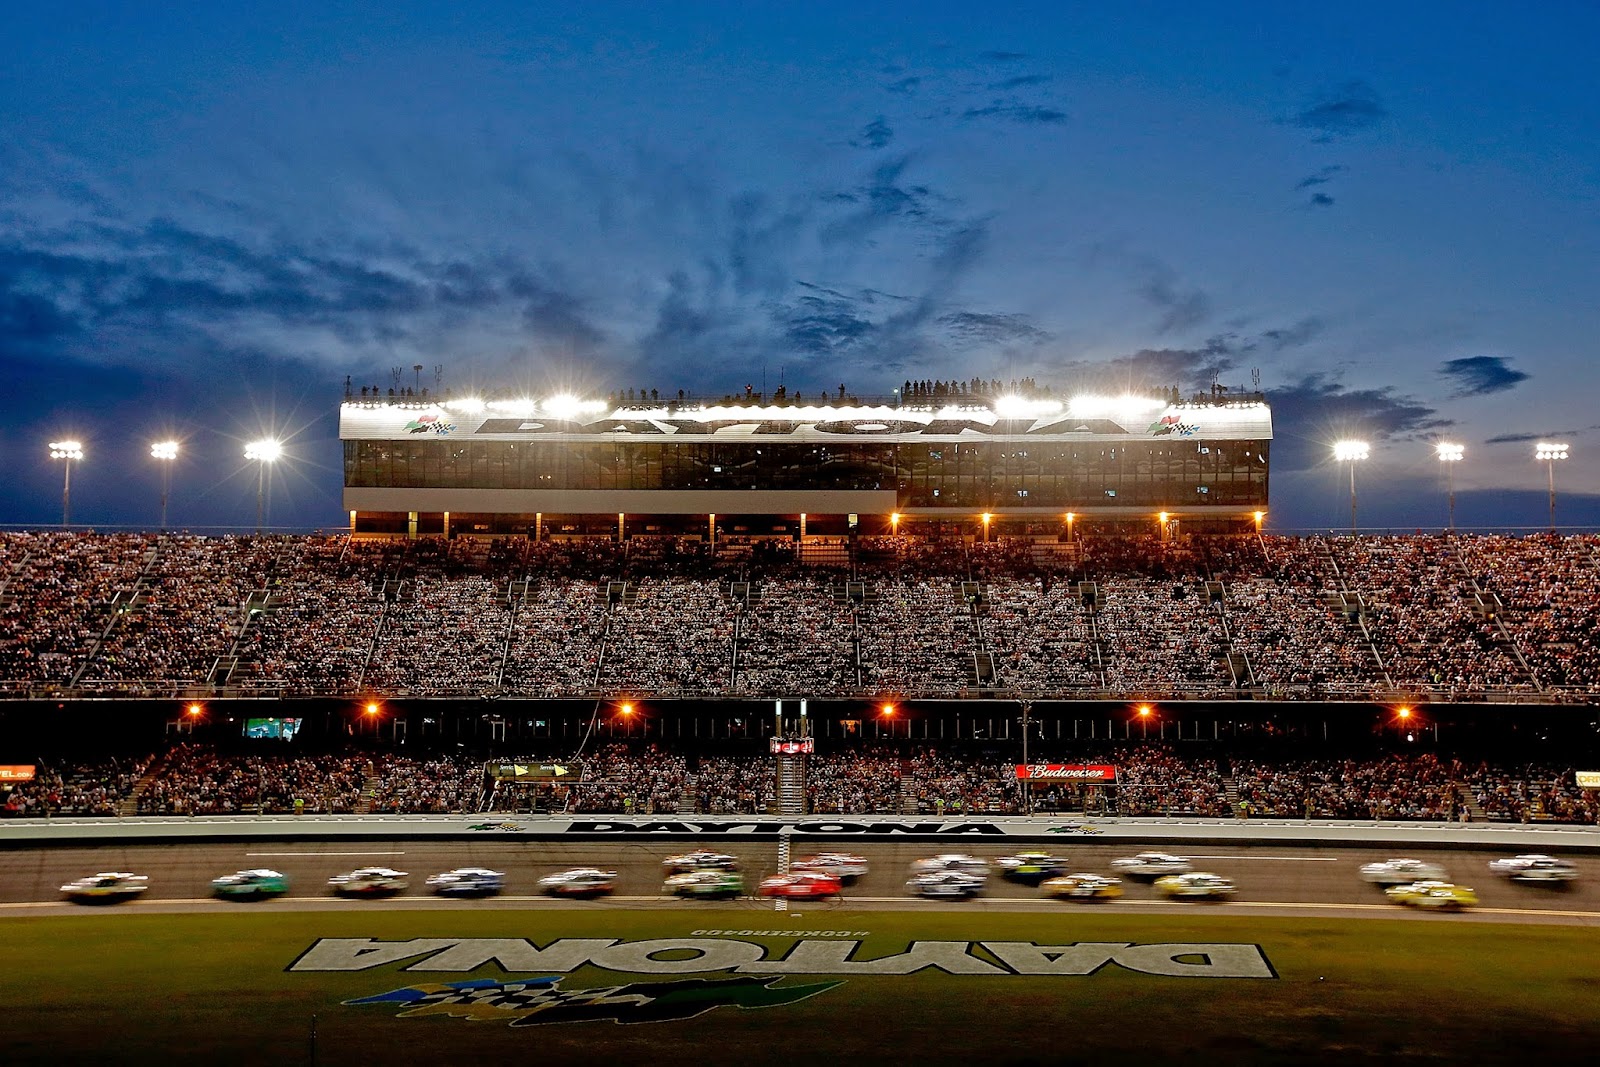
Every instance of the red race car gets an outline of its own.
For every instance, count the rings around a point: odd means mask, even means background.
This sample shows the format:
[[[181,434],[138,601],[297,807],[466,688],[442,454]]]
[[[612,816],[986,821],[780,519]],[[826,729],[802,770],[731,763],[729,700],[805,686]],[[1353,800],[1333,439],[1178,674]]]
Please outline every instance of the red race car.
[[[761,896],[797,899],[819,899],[837,896],[841,890],[841,881],[836,877],[816,872],[796,872],[791,874],[770,876],[759,883],[758,892]]]

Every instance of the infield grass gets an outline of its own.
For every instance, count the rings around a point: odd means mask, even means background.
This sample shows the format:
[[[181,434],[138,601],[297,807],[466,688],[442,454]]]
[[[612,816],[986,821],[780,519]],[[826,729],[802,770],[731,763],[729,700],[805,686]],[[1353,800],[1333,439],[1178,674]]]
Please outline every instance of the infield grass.
[[[319,1064],[584,1063],[958,1062],[991,1064],[1066,1063],[1525,1063],[1545,1057],[1585,1061],[1600,1033],[1600,937],[1592,928],[1439,921],[1112,914],[1068,906],[1051,914],[879,912],[808,908],[788,915],[741,907],[682,910],[297,912],[241,907],[209,914],[138,914],[136,905],[122,911],[0,919],[1,1061],[12,1063],[310,1063],[313,1015]],[[861,976],[797,1004],[750,1010],[723,1006],[693,1020],[624,1026],[605,1022],[512,1028],[501,1020],[397,1017],[397,1005],[346,1006],[340,1002],[417,984],[497,976],[493,966],[459,977],[404,972],[405,962],[356,973],[304,973],[285,970],[317,938],[526,937],[542,945],[562,936],[637,939],[684,936],[705,929],[868,931],[860,956],[890,955],[914,940],[1077,942],[1252,942],[1260,945],[1279,975],[1275,979],[1164,978],[1110,966],[1086,977],[959,976],[930,971],[899,977]],[[657,979],[584,967],[563,981],[563,989]],[[792,946],[794,937],[749,937],[774,952]],[[817,978],[787,977],[783,985],[817,982]]]

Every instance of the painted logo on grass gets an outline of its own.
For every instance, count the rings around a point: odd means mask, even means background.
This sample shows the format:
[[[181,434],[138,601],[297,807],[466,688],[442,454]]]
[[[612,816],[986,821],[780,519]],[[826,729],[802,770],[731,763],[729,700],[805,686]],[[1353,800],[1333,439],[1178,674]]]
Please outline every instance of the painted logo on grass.
[[[619,1024],[656,1023],[694,1018],[720,1007],[754,1009],[792,1004],[843,984],[842,980],[775,988],[780,977],[743,977],[635,983],[566,991],[560,988],[560,975],[417,985],[343,1002],[348,1005],[401,1005],[396,1017],[444,1016],[479,1021],[502,1021],[514,1026],[608,1021]]]

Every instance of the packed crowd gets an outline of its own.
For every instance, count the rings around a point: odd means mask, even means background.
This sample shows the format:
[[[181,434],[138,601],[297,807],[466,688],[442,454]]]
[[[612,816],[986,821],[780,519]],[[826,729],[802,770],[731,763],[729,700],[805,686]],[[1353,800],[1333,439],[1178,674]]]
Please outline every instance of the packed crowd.
[[[361,805],[363,786],[373,767],[367,756],[293,756],[220,753],[200,745],[185,743],[168,752],[154,779],[136,800],[139,815],[354,814]]]
[[[14,784],[0,806],[0,815],[12,817],[92,816],[99,817],[119,815],[125,801],[130,798],[153,757],[146,756],[121,760],[113,758],[65,762],[54,765],[38,765],[33,780]]]
[[[877,745],[850,752],[817,754],[807,759],[806,774],[807,809],[814,814],[859,814],[900,813],[902,809],[904,761],[903,756],[889,747]]]
[[[1306,760],[1272,763],[1234,760],[1233,769],[1240,803],[1246,815],[1367,820],[1453,820],[1459,816],[1460,804],[1455,782],[1462,772],[1459,764],[1427,754],[1415,757],[1396,756],[1381,760]]]
[[[839,545],[846,566],[806,566],[791,544],[761,541],[721,547],[657,537],[628,541],[353,540],[347,537],[200,538],[183,535],[0,533],[0,687],[10,691],[47,687],[120,692],[205,686],[290,695],[382,694],[555,696],[599,689],[645,693],[955,694],[983,686],[1073,697],[1091,692],[1204,696],[1248,689],[1271,699],[1350,698],[1397,691],[1454,699],[1600,692],[1600,539],[1588,536],[1220,537],[1083,537],[1070,544],[881,536]]]

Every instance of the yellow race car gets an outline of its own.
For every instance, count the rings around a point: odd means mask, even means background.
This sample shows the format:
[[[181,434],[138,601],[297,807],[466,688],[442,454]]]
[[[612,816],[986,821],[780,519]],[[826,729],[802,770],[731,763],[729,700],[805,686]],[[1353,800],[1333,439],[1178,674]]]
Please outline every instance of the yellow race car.
[[[1475,905],[1478,900],[1473,889],[1442,881],[1427,880],[1389,887],[1385,891],[1387,897],[1394,903],[1421,908],[1457,910]]]
[[[1046,879],[1040,885],[1046,895],[1062,899],[1091,900],[1113,899],[1123,895],[1121,880],[1090,873],[1076,873]]]

